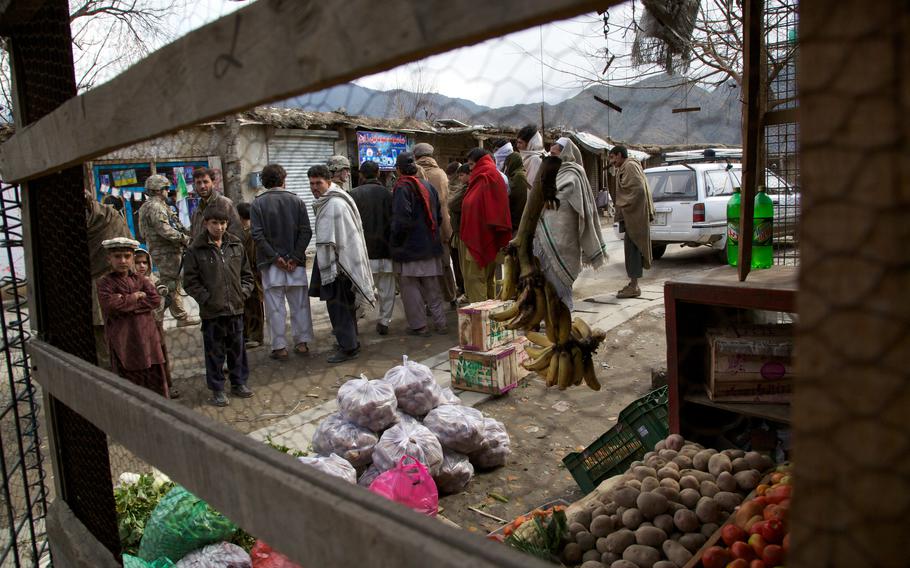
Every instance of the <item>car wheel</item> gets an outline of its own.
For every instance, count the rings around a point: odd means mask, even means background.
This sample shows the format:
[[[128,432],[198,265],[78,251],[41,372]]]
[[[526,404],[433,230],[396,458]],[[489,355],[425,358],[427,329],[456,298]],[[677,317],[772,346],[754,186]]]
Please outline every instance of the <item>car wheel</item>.
[[[652,244],[652,256],[653,260],[659,260],[664,254],[666,250],[667,246],[666,244]]]

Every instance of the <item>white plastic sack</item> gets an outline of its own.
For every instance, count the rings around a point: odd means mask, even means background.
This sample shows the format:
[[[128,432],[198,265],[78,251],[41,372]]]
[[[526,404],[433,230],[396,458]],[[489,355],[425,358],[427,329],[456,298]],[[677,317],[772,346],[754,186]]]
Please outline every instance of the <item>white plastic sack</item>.
[[[383,433],[373,452],[373,461],[382,471],[386,471],[397,466],[401,458],[405,456],[410,456],[423,463],[429,471],[431,476],[435,476],[439,472],[443,459],[443,451],[440,442],[432,432],[420,423],[402,422],[390,428]]]
[[[307,456],[302,456],[297,459],[301,462],[313,467],[325,473],[342,479],[353,484],[357,484],[357,474],[355,468],[346,460],[336,454],[332,454],[328,456],[317,456],[313,457]]]
[[[437,406],[446,405],[461,405],[462,403],[461,399],[458,397],[450,387],[445,387],[440,389],[440,393],[437,402]]]
[[[438,488],[441,493],[457,493],[463,490],[468,484],[474,476],[474,468],[466,455],[448,450],[444,450],[444,459],[438,475],[434,478]]]
[[[371,464],[366,470],[359,478],[357,484],[363,487],[369,488],[370,484],[383,472],[376,464]]]
[[[369,380],[362,374],[360,379],[353,379],[343,384],[338,390],[337,401],[341,416],[350,422],[375,432],[381,431],[395,422],[396,418],[397,401],[394,388],[391,384],[383,380]]]
[[[483,469],[492,468],[504,465],[508,457],[511,453],[510,444],[510,439],[503,423],[491,418],[485,417],[484,426],[483,441],[479,450],[469,455],[471,461],[475,467]]]
[[[378,440],[378,436],[370,430],[347,421],[338,413],[334,413],[325,418],[318,426],[313,437],[313,447],[317,454],[325,456],[336,454],[350,462],[355,467],[364,467],[372,461],[373,448]]]
[[[252,568],[252,563],[250,556],[240,547],[234,544],[226,542],[220,542],[203,547],[188,554],[175,564],[175,568]]]
[[[417,418],[401,411],[399,409],[396,413],[397,423],[421,424],[421,421]]]
[[[436,407],[441,390],[434,377],[430,368],[424,365],[410,361],[404,355],[402,365],[394,367],[386,373],[384,379],[394,387],[399,409],[413,416],[423,416]]]
[[[430,411],[424,419],[423,424],[437,437],[444,448],[466,454],[479,451],[484,438],[484,417],[482,413],[474,408],[458,405],[443,405]]]

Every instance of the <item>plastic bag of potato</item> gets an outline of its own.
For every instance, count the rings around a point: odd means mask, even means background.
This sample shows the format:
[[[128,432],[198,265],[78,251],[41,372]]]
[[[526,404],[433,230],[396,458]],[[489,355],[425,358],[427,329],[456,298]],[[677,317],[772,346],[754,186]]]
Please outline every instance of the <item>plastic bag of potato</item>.
[[[350,422],[374,432],[379,432],[396,422],[397,400],[394,387],[385,380],[370,380],[362,375],[360,379],[353,379],[343,384],[338,390],[337,401],[341,416]]]
[[[313,437],[313,447],[317,454],[327,456],[334,453],[345,459],[355,467],[365,467],[371,463],[373,449],[378,440],[377,435],[371,431],[348,421],[343,418],[340,413],[334,413],[325,418],[318,426]]]
[[[328,456],[317,456],[313,457],[307,456],[302,456],[298,458],[300,462],[315,468],[327,474],[344,480],[353,484],[357,484],[357,474],[355,468],[346,460],[336,454],[332,454]]]
[[[498,467],[504,465],[511,452],[509,436],[503,423],[491,418],[486,417],[484,421],[483,439],[478,450],[469,454],[469,458],[475,467],[483,469]]]
[[[444,405],[431,410],[425,417],[423,423],[439,440],[443,447],[450,450],[466,454],[479,451],[484,440],[485,424],[484,415],[479,411],[473,408],[459,405]]]
[[[466,455],[456,452],[448,450],[444,450],[444,459],[439,472],[434,478],[440,493],[456,493],[462,491],[468,484],[474,476],[474,468]]]
[[[393,426],[384,432],[375,446],[373,452],[373,461],[382,471],[386,471],[396,466],[403,456],[411,456],[425,465],[432,476],[438,475],[443,459],[443,451],[440,442],[432,432],[421,424],[416,422],[402,422]]]
[[[424,365],[410,361],[404,355],[402,365],[394,367],[385,374],[384,380],[390,383],[394,388],[399,409],[415,417],[421,417],[437,406],[441,393],[441,389],[436,381],[430,368]]]

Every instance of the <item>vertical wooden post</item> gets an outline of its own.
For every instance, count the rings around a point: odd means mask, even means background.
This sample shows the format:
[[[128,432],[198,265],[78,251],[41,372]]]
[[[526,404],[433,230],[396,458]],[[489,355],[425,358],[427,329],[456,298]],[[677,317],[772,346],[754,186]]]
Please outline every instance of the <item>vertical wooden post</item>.
[[[765,80],[762,74],[763,66],[761,65],[763,36],[763,0],[743,0],[744,22],[744,74],[743,165],[741,194],[742,204],[739,233],[738,272],[740,281],[744,281],[751,269],[754,200],[763,165],[760,161],[760,149],[762,134],[762,114],[761,110],[764,105],[761,85]]]
[[[29,252],[29,306],[39,335],[48,342],[85,360],[96,363],[92,312],[91,289],[85,215],[85,192],[82,166],[76,166],[23,183],[24,232]],[[62,498],[87,528],[118,558],[120,548],[106,434],[53,397],[47,397],[47,422],[51,443],[58,498]],[[14,96],[14,115],[17,128],[28,126],[50,113],[77,93],[73,61],[68,2],[64,0],[47,0],[27,18],[3,31],[8,34]]]

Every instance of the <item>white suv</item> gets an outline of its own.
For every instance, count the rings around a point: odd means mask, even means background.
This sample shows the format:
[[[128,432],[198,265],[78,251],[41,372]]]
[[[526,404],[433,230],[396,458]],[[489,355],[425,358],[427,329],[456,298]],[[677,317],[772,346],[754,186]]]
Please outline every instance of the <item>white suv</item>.
[[[650,232],[653,258],[658,260],[664,253],[668,244],[676,243],[685,246],[709,246],[723,253],[726,245],[726,205],[733,193],[733,188],[741,186],[742,165],[738,163],[712,162],[662,166],[645,169],[645,174],[652,192],[656,213]],[[783,179],[766,169],[765,189],[775,206],[774,227],[774,238],[779,239],[785,236],[795,237],[795,230],[799,209],[799,195]],[[618,224],[614,224],[615,233],[620,236]]]

